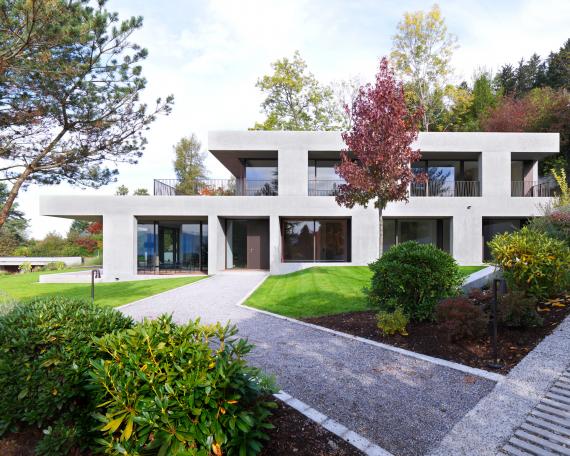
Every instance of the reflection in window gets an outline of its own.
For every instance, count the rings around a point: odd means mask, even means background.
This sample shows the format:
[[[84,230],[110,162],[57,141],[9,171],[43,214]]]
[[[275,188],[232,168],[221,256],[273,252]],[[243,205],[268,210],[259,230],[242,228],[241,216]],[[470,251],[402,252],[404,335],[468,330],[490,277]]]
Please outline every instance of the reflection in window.
[[[139,272],[150,273],[196,271],[207,271],[207,246],[208,238],[207,234],[208,226],[206,222],[197,221],[188,223],[172,222],[138,223],[137,228],[137,264]]]
[[[248,196],[271,195],[277,195],[278,189],[278,169],[277,160],[269,159],[245,160],[245,180],[238,184],[245,186],[240,194]]]
[[[335,171],[335,166],[341,162],[338,160],[314,160],[310,159],[308,163],[309,194],[313,196],[331,196],[335,194],[338,186],[345,182]]]
[[[283,261],[310,262],[314,261],[331,262],[344,262],[349,261],[348,244],[349,238],[348,219],[334,220],[323,219],[319,220],[284,220],[282,225],[283,233]]]
[[[138,224],[137,229],[137,261],[139,266],[147,268],[152,268],[155,264],[155,228],[154,224]]]

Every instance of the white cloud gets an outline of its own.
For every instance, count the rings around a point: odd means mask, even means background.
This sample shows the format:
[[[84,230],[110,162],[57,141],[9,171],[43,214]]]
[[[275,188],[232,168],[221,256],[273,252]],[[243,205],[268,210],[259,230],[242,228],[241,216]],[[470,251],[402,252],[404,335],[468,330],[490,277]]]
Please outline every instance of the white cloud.
[[[367,81],[373,77],[380,56],[389,54],[392,34],[404,11],[430,8],[433,2],[407,1],[279,0],[219,0],[201,1],[171,0],[164,2],[125,0],[111,0],[109,7],[119,11],[121,17],[142,14],[146,24],[134,37],[135,41],[149,49],[149,57],[144,65],[144,73],[149,82],[145,97],[151,103],[156,97],[172,93],[176,96],[172,116],[160,118],[152,127],[148,135],[149,142],[144,157],[137,166],[122,167],[119,182],[131,188],[145,187],[152,191],[152,179],[172,177],[172,146],[181,137],[195,131],[206,147],[207,131],[218,129],[246,129],[262,118],[259,108],[262,97],[255,85],[257,78],[270,71],[270,62],[299,50],[316,76],[326,82],[358,75]],[[495,69],[505,62],[515,62],[535,51],[544,56],[559,47],[568,36],[568,19],[570,15],[570,3],[566,0],[551,1],[537,0],[499,2],[487,0],[475,1],[439,1],[451,31],[458,35],[460,47],[454,58],[458,78],[470,78],[475,67],[481,65]],[[79,193],[76,189],[63,185],[59,187],[33,187],[19,198],[21,206],[32,220],[32,234],[38,237],[53,229],[66,231],[69,221],[38,216],[38,194]],[[212,157],[207,163],[212,177],[225,177],[225,169]],[[98,190],[85,190],[86,193],[113,194],[118,184]]]

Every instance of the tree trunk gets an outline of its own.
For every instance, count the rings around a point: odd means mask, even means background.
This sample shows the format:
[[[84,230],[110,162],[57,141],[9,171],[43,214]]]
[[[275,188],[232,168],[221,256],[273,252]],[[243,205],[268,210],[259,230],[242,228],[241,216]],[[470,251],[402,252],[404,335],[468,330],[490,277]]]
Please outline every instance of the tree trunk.
[[[383,219],[382,214],[383,210],[381,206],[379,206],[378,209],[379,229],[379,239],[378,237],[379,243],[379,259],[383,254]]]
[[[8,217],[10,211],[12,207],[20,189],[22,185],[31,173],[31,169],[26,168],[13,185],[3,206],[0,212],[0,227],[1,229]]]

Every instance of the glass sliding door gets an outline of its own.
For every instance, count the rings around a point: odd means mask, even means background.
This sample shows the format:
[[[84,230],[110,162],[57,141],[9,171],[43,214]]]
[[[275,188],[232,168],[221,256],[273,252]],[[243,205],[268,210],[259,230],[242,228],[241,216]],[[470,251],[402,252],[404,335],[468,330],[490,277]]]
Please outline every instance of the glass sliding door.
[[[207,243],[208,239],[207,232],[208,223],[199,221],[193,222],[160,221],[152,223],[138,223],[137,228],[137,261],[139,273],[185,273],[195,271],[207,271]]]
[[[349,219],[327,219],[295,220],[287,219],[282,221],[282,253],[283,261],[290,262],[349,262]]]
[[[226,240],[227,244],[226,257],[226,269],[241,268],[247,268],[247,220],[238,220],[228,219],[226,223]]]
[[[152,223],[147,223],[143,224],[138,224],[137,229],[137,266],[139,270],[147,272],[152,272],[157,264],[156,249],[156,242],[155,225]]]
[[[431,244],[451,254],[451,219],[447,218],[440,218],[436,219],[383,219],[384,230],[383,235],[383,252],[387,251],[390,247],[406,241],[414,241],[423,244]]]

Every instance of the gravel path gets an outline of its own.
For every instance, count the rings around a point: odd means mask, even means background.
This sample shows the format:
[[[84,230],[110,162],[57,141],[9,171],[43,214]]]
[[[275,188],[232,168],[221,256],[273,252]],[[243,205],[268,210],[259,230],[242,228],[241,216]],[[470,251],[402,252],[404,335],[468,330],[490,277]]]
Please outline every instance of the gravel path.
[[[199,317],[203,322],[230,321],[238,325],[241,334],[257,346],[250,356],[251,362],[276,377],[279,385],[283,390],[396,455],[421,455],[434,448],[442,439],[495,385],[493,381],[468,375],[462,372],[364,343],[270,316],[234,305],[263,280],[265,274],[257,272],[234,272],[222,274],[124,306],[121,310],[134,318],[155,317],[163,313],[172,313],[176,321],[183,322]]]

